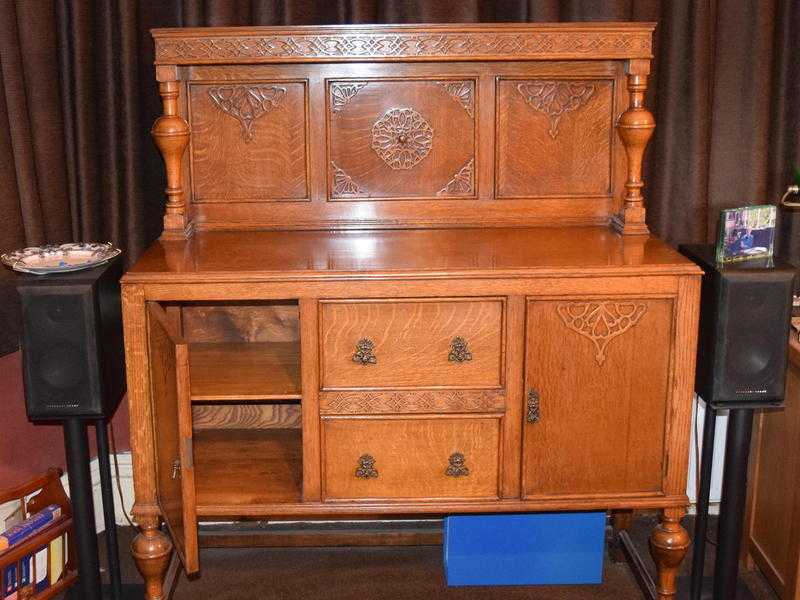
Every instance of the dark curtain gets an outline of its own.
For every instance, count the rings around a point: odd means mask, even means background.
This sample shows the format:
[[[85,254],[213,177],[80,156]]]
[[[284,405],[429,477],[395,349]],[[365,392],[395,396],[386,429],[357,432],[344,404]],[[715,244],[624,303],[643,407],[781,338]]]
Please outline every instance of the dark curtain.
[[[774,201],[788,183],[792,166],[800,161],[800,36],[790,25],[800,23],[800,0],[507,0],[489,1],[361,0],[0,0],[0,251],[47,242],[78,240],[111,240],[123,248],[130,264],[160,232],[164,183],[161,162],[148,131],[161,109],[152,71],[153,49],[149,28],[171,26],[424,22],[632,20],[657,21],[654,70],[648,102],[659,123],[645,159],[650,229],[671,243],[712,240],[719,208]],[[0,354],[16,348],[17,310],[8,269],[0,270]]]

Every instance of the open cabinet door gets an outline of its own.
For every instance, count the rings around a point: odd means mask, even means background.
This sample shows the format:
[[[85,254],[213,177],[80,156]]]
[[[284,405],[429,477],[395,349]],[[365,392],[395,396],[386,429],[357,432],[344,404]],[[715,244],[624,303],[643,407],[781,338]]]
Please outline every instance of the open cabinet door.
[[[199,570],[194,469],[193,464],[191,407],[190,394],[188,347],[174,329],[163,309],[157,303],[148,303],[150,380],[155,434],[158,501],[162,516],[171,534],[174,546],[188,574]]]

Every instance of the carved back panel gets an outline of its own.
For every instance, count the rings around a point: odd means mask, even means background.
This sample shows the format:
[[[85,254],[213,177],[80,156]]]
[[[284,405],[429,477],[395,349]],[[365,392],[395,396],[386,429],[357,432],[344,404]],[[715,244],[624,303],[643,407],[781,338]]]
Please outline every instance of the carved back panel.
[[[622,114],[642,121],[634,92],[645,84],[651,49],[652,24],[546,24],[528,25],[381,26],[154,30],[157,68],[166,113],[153,129],[168,166],[168,199],[165,236],[181,237],[195,227],[203,229],[535,225],[621,223],[620,229],[644,225],[637,140],[630,139],[627,162],[625,135],[616,126]],[[188,134],[180,128],[180,118],[188,124]]]

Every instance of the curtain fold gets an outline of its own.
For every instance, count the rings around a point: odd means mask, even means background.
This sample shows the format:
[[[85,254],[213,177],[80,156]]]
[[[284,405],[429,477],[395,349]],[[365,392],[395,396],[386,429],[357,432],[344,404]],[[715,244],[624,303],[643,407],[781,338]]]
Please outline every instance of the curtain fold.
[[[714,238],[718,209],[725,207],[775,201],[800,159],[800,37],[791,27],[800,21],[800,2],[789,0],[519,0],[440,2],[421,0],[23,0],[0,1],[0,252],[26,245],[74,240],[111,240],[125,250],[128,265],[159,235],[164,201],[164,170],[148,131],[161,109],[153,72],[153,45],[148,32],[151,27],[363,23],[580,21],[584,20],[657,21],[653,70],[647,103],[656,116],[657,127],[644,162],[650,229],[671,243],[706,241]],[[15,347],[18,316],[8,270],[0,271],[0,355]]]

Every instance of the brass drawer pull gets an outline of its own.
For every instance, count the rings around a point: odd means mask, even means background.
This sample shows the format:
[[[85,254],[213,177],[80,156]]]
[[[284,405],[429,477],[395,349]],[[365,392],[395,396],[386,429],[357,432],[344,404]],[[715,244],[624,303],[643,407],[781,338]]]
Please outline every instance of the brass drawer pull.
[[[467,343],[465,339],[459,336],[460,337],[454,337],[451,343],[451,347],[448,359],[451,362],[457,362],[459,363],[472,360],[472,353],[469,351]]]
[[[181,474],[181,464],[179,460],[174,460],[172,466],[172,472],[171,477],[173,480],[178,478]]]
[[[378,472],[375,468],[375,461],[374,457],[368,454],[363,454],[358,460],[359,465],[355,472],[355,477],[366,479],[378,477]]]
[[[537,423],[540,419],[540,397],[538,391],[530,389],[527,395],[527,409],[526,420],[530,423]]]
[[[445,475],[455,477],[468,476],[470,472],[468,467],[465,464],[465,458],[463,454],[459,452],[451,454],[448,460],[449,464],[445,472]]]
[[[356,346],[356,350],[352,358],[353,361],[364,365],[376,364],[377,360],[373,352],[374,346],[374,342],[366,337],[357,342]]]

